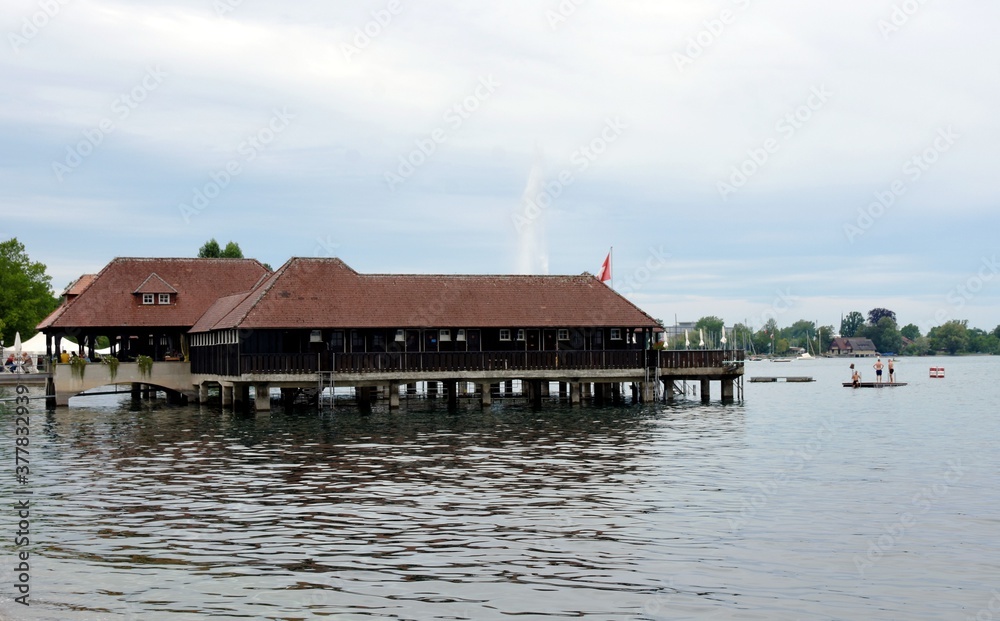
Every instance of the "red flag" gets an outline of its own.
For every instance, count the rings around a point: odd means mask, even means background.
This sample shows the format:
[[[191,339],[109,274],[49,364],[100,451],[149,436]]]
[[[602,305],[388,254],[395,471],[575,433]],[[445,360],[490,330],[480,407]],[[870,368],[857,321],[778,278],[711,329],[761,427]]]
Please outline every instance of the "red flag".
[[[611,268],[611,254],[610,250],[607,256],[602,265],[600,273],[598,277],[601,282],[609,281],[612,279]]]

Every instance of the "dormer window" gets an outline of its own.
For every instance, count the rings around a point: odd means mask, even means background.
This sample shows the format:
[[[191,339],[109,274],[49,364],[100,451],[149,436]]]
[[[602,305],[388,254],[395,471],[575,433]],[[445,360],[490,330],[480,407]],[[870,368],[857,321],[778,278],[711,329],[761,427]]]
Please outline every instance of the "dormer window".
[[[154,304],[154,294],[150,293],[142,294],[143,305],[150,305]]]
[[[163,305],[169,305],[171,301],[169,293],[159,293],[158,296],[158,304]]]

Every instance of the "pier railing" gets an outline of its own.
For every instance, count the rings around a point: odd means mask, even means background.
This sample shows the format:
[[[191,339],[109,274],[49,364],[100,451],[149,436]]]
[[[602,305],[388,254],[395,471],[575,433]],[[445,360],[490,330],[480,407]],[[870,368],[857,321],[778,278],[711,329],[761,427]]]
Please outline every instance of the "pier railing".
[[[640,350],[570,351],[556,351],[444,352],[325,353],[281,354],[248,354],[239,356],[239,366],[241,374],[309,374],[321,371],[326,372],[359,374],[392,372],[411,373],[480,371],[596,370],[637,369],[646,368],[656,370],[707,368],[725,368],[741,363],[744,357],[744,350],[680,350],[644,351]]]
[[[526,351],[516,352],[506,351],[502,352],[432,352],[410,353],[354,353],[333,355],[331,370],[337,373],[355,373],[395,371],[406,372],[504,371],[517,370],[554,370],[563,369],[582,370],[643,368],[644,351]]]
[[[658,355],[658,362],[653,363],[661,369],[667,370],[673,369],[708,368],[725,368],[742,364],[745,359],[745,350],[662,350],[657,352],[650,352]]]

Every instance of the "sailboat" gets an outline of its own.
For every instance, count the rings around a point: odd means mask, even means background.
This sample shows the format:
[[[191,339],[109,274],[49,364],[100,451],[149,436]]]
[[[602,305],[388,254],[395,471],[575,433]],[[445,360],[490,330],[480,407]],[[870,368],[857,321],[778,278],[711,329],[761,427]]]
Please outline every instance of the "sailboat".
[[[817,357],[811,354],[812,346],[811,341],[807,335],[806,339],[807,345],[807,349],[796,358],[799,360],[813,360]],[[819,334],[817,332],[817,343],[819,339]],[[818,343],[817,345],[817,356],[818,354]]]

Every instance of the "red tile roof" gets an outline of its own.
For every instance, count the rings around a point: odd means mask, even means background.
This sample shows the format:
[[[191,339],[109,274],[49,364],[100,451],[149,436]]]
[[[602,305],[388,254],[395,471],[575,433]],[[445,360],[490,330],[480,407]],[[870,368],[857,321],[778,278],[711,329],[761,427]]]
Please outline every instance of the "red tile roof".
[[[260,262],[251,259],[157,258],[116,258],[97,274],[78,296],[63,304],[37,326],[39,330],[66,328],[112,328],[130,326],[190,327],[221,297],[250,290],[270,273]],[[145,283],[156,282],[155,292],[177,292],[169,305],[142,305],[136,293]],[[165,286],[170,288],[158,291]]]
[[[234,296],[218,301],[192,331],[207,331],[211,329],[378,327],[396,328],[449,326],[482,327],[526,326],[531,327],[658,327],[656,320],[588,273],[577,276],[414,275],[360,274],[338,259],[292,258],[245,297]]]
[[[75,281],[63,292],[62,296],[76,296],[83,292],[93,281],[96,277],[96,274],[84,274]]]

